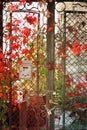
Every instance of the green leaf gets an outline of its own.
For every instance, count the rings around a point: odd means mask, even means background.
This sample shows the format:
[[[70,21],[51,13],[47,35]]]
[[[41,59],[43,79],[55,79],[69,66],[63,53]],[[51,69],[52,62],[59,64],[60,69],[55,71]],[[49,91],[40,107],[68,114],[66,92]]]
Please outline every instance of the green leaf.
[[[47,69],[46,68],[42,68],[39,70],[41,76],[42,75],[44,74],[45,76],[47,73]]]

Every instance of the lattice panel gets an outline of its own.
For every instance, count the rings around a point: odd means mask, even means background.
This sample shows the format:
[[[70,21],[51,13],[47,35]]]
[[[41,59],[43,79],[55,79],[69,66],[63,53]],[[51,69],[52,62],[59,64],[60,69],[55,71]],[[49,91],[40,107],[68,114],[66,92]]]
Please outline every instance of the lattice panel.
[[[31,100],[32,96],[36,95],[45,94],[46,90],[46,75],[47,71],[46,66],[46,28],[47,28],[46,21],[47,20],[46,16],[46,12],[43,12],[46,10],[46,6],[47,5],[33,2],[26,3],[18,2],[10,2],[6,3],[6,2],[2,4],[4,4],[3,13],[3,50],[5,57],[6,62],[8,62],[12,63],[11,67],[8,69],[14,76],[14,72],[16,73],[15,78],[11,79],[10,83],[6,84],[8,87],[9,92],[8,95],[8,112],[6,113],[8,118],[7,119],[6,123],[7,127],[11,127],[14,129],[18,130],[19,128],[20,127],[24,127],[24,126],[19,126],[27,123],[24,122],[27,122],[26,111],[23,106],[22,102],[27,102],[29,106],[29,104],[33,104]],[[19,78],[20,68],[20,66],[24,60],[28,60],[32,61],[32,75],[30,79],[25,79],[27,78],[21,79]],[[22,114],[25,113],[24,116],[20,117],[20,114],[22,110]],[[20,118],[24,118],[22,122]],[[43,104],[46,102],[42,103],[44,102],[40,103]],[[35,107],[34,105],[31,106]],[[13,70],[12,72],[10,71]]]
[[[56,85],[58,97],[59,107],[60,110],[57,111],[59,119],[58,118],[59,123],[58,127],[60,128],[58,129],[75,130],[86,130],[87,124],[87,12],[75,11],[65,11],[64,17],[64,21],[60,23],[62,24],[57,25],[58,33],[56,33],[56,41],[55,39],[56,47],[56,70],[55,74],[56,80]],[[64,111],[59,111],[62,109]],[[65,71],[65,75],[64,73]]]
[[[66,75],[68,75],[68,77],[66,77],[66,94],[65,92],[66,101],[67,105],[65,106],[67,111],[67,108],[70,108],[72,118],[73,122],[71,126],[71,129],[76,129],[74,126],[75,124],[78,130],[80,129],[82,130],[83,128],[84,130],[87,125],[87,115],[86,117],[87,110],[86,112],[87,106],[87,76],[86,78],[87,73],[87,69],[86,65],[87,61],[87,48],[84,48],[84,46],[87,46],[87,21],[87,13],[85,12],[74,12],[76,13],[70,12],[66,12],[66,55],[67,53],[66,62]],[[69,80],[71,80],[70,82],[72,83],[68,84]],[[78,123],[76,124],[76,119]],[[70,100],[67,100],[68,99]],[[81,124],[78,124],[79,123]]]

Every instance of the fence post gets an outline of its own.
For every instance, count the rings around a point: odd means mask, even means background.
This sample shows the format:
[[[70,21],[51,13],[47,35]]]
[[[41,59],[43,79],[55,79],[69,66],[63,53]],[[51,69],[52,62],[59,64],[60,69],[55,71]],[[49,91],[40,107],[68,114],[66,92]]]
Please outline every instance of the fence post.
[[[49,100],[52,99],[52,92],[54,89],[54,69],[55,59],[54,61],[55,57],[54,54],[55,56],[55,49],[54,34],[54,16],[55,12],[54,14],[55,8],[55,1],[51,2],[48,2],[48,6],[47,7],[50,14],[50,17],[48,17],[47,26],[47,65],[48,69],[47,80],[47,95],[46,100],[48,109],[52,109],[50,108],[54,107],[49,104]],[[50,116],[50,120],[48,128],[49,127],[51,127],[47,129],[51,130],[54,130],[54,115],[52,111],[52,114]]]

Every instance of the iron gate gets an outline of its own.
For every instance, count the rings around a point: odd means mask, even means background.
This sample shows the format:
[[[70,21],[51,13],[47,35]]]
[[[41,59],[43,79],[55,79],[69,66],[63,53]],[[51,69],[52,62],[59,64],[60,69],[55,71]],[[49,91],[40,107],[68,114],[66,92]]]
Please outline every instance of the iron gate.
[[[46,56],[47,58],[46,49],[46,29],[47,27],[46,22],[47,20],[46,15],[47,15],[45,11],[47,6],[43,3],[37,2],[3,2],[3,50],[5,58],[5,67],[7,74],[6,81],[6,85],[4,81],[4,83],[7,87],[7,104],[6,121],[5,126],[7,129],[14,130],[12,129],[18,130],[18,129],[22,130],[27,128],[30,129],[41,129],[45,125],[46,127],[46,111],[44,105],[46,102],[45,98],[46,94],[46,75],[47,71],[46,64]]]
[[[55,75],[57,75],[55,84],[57,95],[58,103],[59,101],[58,107],[59,108],[55,109],[55,115],[57,114],[59,115],[55,118],[56,126],[56,130],[62,130],[60,129],[67,130],[86,130],[87,124],[87,93],[86,95],[87,91],[87,11],[81,11],[81,7],[80,10],[78,10],[73,8],[72,12],[71,9],[67,11],[65,3],[61,3],[64,5],[62,6],[64,10],[60,11],[57,11],[58,15],[58,21],[59,21],[56,27],[57,32],[55,36],[56,52],[55,50],[56,56],[56,68]],[[79,6],[79,4],[76,4],[76,6]],[[60,16],[59,14],[60,12]]]

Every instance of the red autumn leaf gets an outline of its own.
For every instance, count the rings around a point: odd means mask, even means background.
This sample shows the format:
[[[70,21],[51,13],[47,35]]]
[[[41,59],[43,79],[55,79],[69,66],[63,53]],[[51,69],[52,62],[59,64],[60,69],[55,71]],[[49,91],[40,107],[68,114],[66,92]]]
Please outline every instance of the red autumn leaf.
[[[70,88],[71,86],[72,78],[68,75],[66,75],[66,80],[65,84],[66,88]]]
[[[26,0],[18,0],[21,2],[26,2]]]
[[[35,60],[32,62],[36,65],[39,65],[39,61]]]
[[[78,102],[73,105],[77,108],[86,108],[87,106],[87,104],[78,103]]]
[[[66,97],[76,97],[80,95],[81,94],[77,91],[73,91],[75,92],[68,92],[66,93]]]
[[[0,61],[0,73],[3,73],[5,69],[4,68],[4,62]]]
[[[30,60],[31,60],[31,56],[29,55],[27,55],[27,59]]]
[[[50,3],[54,1],[53,0],[49,0]]]
[[[80,47],[80,43],[78,42],[74,42],[73,45],[73,47]]]
[[[12,101],[12,105],[16,106],[17,103],[15,98],[13,96]]]
[[[16,52],[17,53],[12,53],[10,56],[11,59],[16,59],[18,57],[18,53]]]
[[[68,57],[68,55],[66,54],[62,54],[61,57],[64,58]]]
[[[82,88],[81,84],[80,83],[76,85],[76,89],[79,90],[83,89]]]
[[[31,29],[27,27],[24,27],[22,31],[22,34],[27,37],[30,35]]]
[[[32,78],[35,78],[36,77],[36,73],[34,72],[32,72]]]
[[[71,92],[67,92],[65,96],[68,97],[73,97],[73,93]]]
[[[17,49],[18,50],[20,46],[18,43],[12,43],[11,46],[12,50],[16,50]]]
[[[4,55],[1,51],[0,54],[0,60],[4,61]]]
[[[73,47],[79,47],[80,45],[80,43],[78,42],[74,42],[73,45]]]
[[[54,28],[52,27],[50,27],[46,30],[48,30],[48,32],[52,32]]]
[[[12,32],[13,31],[16,33],[20,31],[19,27],[16,26],[12,28]]]
[[[3,27],[9,27],[13,25],[13,23],[10,22],[6,23],[7,24]]]
[[[72,46],[72,50],[75,55],[78,56],[79,56],[81,52],[80,43],[78,42],[74,42]]]
[[[19,110],[20,110],[22,106],[21,107],[21,103],[18,103],[18,106]]]
[[[7,68],[11,68],[12,65],[10,61],[8,60],[7,59],[5,63]]]
[[[18,5],[11,4],[9,7],[9,11],[12,12],[12,11],[16,11],[18,7]]]
[[[3,93],[0,93],[0,98],[3,98],[4,94],[3,96]]]
[[[82,49],[86,51],[87,51],[87,43],[86,43],[82,45]]]
[[[21,50],[22,52],[22,54],[28,54],[29,52],[30,51],[26,48]]]
[[[16,35],[14,36],[10,36],[9,39],[11,42],[16,41],[17,41],[19,37]]]
[[[28,13],[25,17],[25,18],[30,25],[32,25],[37,23],[37,18],[36,15],[35,17],[33,13],[33,16],[29,14]]]
[[[79,48],[72,48],[73,53],[77,56],[79,56],[81,52],[81,49]]]
[[[28,38],[27,37],[23,37],[23,42],[22,40],[23,44],[26,44],[28,42]]]
[[[11,31],[11,26],[12,28],[13,24],[9,22],[4,26],[7,31]]]
[[[87,108],[87,104],[81,104],[82,109],[83,108]]]
[[[26,0],[20,0],[20,1],[18,6],[21,7],[19,6],[24,6]]]
[[[80,83],[82,87],[87,87],[87,82],[82,82],[84,83]]]
[[[75,96],[79,96],[80,95],[78,91],[74,91],[73,94]]]
[[[43,54],[41,52],[39,55],[39,58],[43,58]]]
[[[67,83],[65,84],[66,88],[70,88],[71,86],[69,82],[65,82]]]
[[[81,104],[79,103],[74,103],[74,105],[76,108],[80,108]]]
[[[17,92],[15,91],[13,91],[12,95],[15,99],[17,96]],[[15,71],[14,69],[13,71]]]
[[[22,60],[19,59],[18,62],[17,62],[19,66],[22,65]]]

